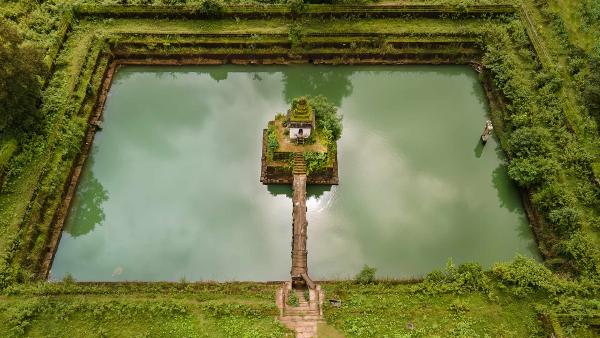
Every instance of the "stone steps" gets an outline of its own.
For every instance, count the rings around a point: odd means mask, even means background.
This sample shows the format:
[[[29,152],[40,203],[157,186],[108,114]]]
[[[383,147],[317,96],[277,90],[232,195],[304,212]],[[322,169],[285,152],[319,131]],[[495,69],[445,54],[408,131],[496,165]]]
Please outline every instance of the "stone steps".
[[[294,154],[293,165],[293,169],[292,171],[294,175],[305,175],[307,171],[306,170],[306,165],[304,159],[304,157],[302,153],[296,153]]]
[[[319,319],[319,311],[318,306],[315,306],[311,307],[311,305],[304,295],[304,291],[298,290],[292,290],[295,294],[298,300],[298,306],[286,306],[284,310],[284,316],[300,316],[307,319],[311,320],[315,320]]]
[[[292,282],[287,282],[276,292],[276,303],[280,311],[278,318],[280,322],[290,329],[294,331],[296,338],[313,338],[317,337],[317,329],[318,323],[323,323],[323,317],[321,313],[321,301],[324,296],[320,288],[317,284],[314,289],[308,289],[308,299],[304,298],[306,290],[296,289],[292,289]],[[298,306],[291,306],[287,304],[288,295],[293,293],[298,300]]]

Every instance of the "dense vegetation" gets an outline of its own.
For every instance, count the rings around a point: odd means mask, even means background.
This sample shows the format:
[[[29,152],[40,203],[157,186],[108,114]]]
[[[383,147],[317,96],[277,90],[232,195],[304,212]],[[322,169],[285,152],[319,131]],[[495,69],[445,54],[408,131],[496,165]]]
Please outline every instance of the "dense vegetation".
[[[107,286],[37,283],[63,190],[78,153],[107,67],[113,55],[140,56],[196,55],[207,52],[198,33],[250,33],[249,39],[232,36],[214,38],[224,47],[207,50],[214,53],[262,55],[300,55],[335,55],[331,62],[348,63],[347,55],[413,55],[417,61],[439,62],[452,58],[455,62],[478,59],[486,66],[481,81],[492,85],[491,115],[502,146],[509,158],[509,175],[522,187],[529,198],[538,243],[545,260],[543,265],[521,257],[485,272],[478,265],[468,264],[429,274],[421,283],[407,285],[367,280],[360,284],[342,282],[325,285],[328,295],[342,299],[342,308],[326,308],[327,321],[349,336],[381,336],[401,332],[406,335],[497,336],[542,336],[545,328],[570,337],[598,334],[600,269],[600,140],[598,136],[600,111],[600,4],[596,1],[525,0],[513,13],[471,17],[466,10],[470,4],[493,4],[499,1],[431,1],[427,4],[444,3],[459,11],[444,15],[411,14],[398,17],[367,18],[357,11],[332,20],[333,14],[302,18],[301,14],[315,9],[296,2],[277,7],[247,2],[246,13],[262,13],[258,19],[225,18],[233,10],[219,1],[140,0],[74,1],[5,1],[0,6],[0,247],[1,331],[32,336],[61,335],[70,330],[84,335],[97,334],[88,324],[97,323],[105,336],[152,327],[157,318],[171,318],[154,331],[157,336],[173,334],[194,336],[204,328],[215,335],[281,336],[284,330],[273,321],[272,287],[248,286],[255,291],[242,290],[232,283],[201,291],[196,286],[156,285]],[[325,118],[322,126],[334,141],[342,131],[338,118]],[[310,101],[321,116],[336,116],[332,107],[318,97]],[[214,21],[188,20],[176,13],[224,18]],[[128,312],[126,319],[114,322],[101,319]],[[346,36],[320,36],[323,32],[342,33]],[[287,19],[285,10],[301,18]]]
[[[28,130],[35,126],[39,119],[36,117],[39,113],[37,106],[41,92],[41,79],[44,75],[44,67],[42,62],[41,53],[34,45],[25,43],[18,29],[7,22],[0,22],[0,31],[4,33],[0,37],[0,57],[3,61],[3,66],[0,70],[0,132],[6,132],[9,128],[14,129],[24,128]]]
[[[305,152],[304,157],[306,164],[308,174],[321,171],[324,168],[332,165],[337,155],[337,141],[341,137],[342,129],[342,117],[338,112],[336,107],[324,96],[319,95],[315,97],[308,97],[308,103],[312,108],[315,115],[316,123],[316,128],[315,133],[311,134],[311,138],[318,133],[320,141],[327,147],[327,153]]]
[[[278,311],[273,301],[274,285],[242,283],[236,284],[191,284],[183,282],[170,284],[94,285],[79,285],[69,282],[51,284],[47,283],[11,287],[5,290],[0,303],[0,331],[3,337],[64,337],[67,333],[79,337],[127,337],[136,336],[159,337],[275,337],[290,336],[288,331],[274,319]]]
[[[544,329],[554,330],[557,336],[592,336],[585,329],[585,322],[597,313],[599,302],[576,296],[591,293],[595,286],[586,286],[563,280],[533,260],[518,256],[514,262],[497,264],[490,272],[484,272],[478,264],[453,265],[451,260],[444,271],[435,271],[428,274],[422,282],[402,283],[383,281],[364,282],[368,269],[358,276],[361,283],[343,282],[324,285],[328,296],[342,301],[343,306],[339,308],[328,306],[325,311],[326,320],[348,335],[360,337],[391,336],[398,333],[402,336],[493,337],[520,337],[545,336]],[[557,325],[558,317],[569,316],[572,324],[564,330]],[[539,326],[540,317],[544,324]]]

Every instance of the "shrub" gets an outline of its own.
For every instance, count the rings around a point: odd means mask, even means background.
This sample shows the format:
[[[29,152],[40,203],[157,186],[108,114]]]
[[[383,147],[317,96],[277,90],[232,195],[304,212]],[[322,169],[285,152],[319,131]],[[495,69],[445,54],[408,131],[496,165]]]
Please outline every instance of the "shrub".
[[[40,99],[42,86],[40,81],[45,75],[46,71],[41,52],[31,44],[25,42],[23,37],[17,28],[5,21],[0,21],[0,60],[2,60],[2,67],[0,67],[0,132],[10,127],[25,129],[32,129],[42,117],[36,105]]]
[[[533,202],[541,209],[546,212],[568,206],[574,205],[575,199],[572,192],[564,183],[553,182],[544,185],[542,189],[533,194]]]
[[[307,6],[304,2],[303,0],[289,0],[287,3],[288,6],[291,14],[295,16],[305,11],[305,10]]]
[[[556,295],[560,288],[560,284],[558,278],[547,268],[531,258],[520,255],[518,255],[511,263],[498,263],[493,266],[492,271],[505,285],[511,286],[511,290],[515,295],[522,296],[532,293],[535,289],[544,290]]]
[[[556,161],[539,156],[533,156],[535,157],[523,158],[516,158],[509,164],[508,171],[509,176],[521,186],[527,187],[547,181],[556,175],[559,167]]]
[[[365,264],[362,269],[355,277],[355,282],[359,284],[369,284],[373,282],[374,282],[375,278],[376,268],[371,267]]]
[[[63,282],[68,285],[74,284],[76,281],[72,274],[68,273],[66,274],[65,274],[63,278]]]
[[[520,158],[536,156],[545,156],[552,148],[550,140],[550,134],[547,129],[540,127],[524,127],[518,129],[511,134],[508,143],[508,151],[515,156]]]
[[[288,39],[291,43],[292,47],[296,47],[300,45],[302,40],[303,34],[303,29],[301,24],[293,22],[289,27],[288,35]]]
[[[306,164],[307,170],[307,174],[309,174],[320,171],[326,167],[328,158],[326,153],[308,152],[304,152],[303,155]]]
[[[597,126],[600,126],[600,59],[596,58],[592,58],[589,62],[589,67],[590,71],[585,81],[585,87],[584,96],[586,105],[589,112],[591,116],[595,118],[599,122]]]
[[[580,274],[589,277],[600,279],[600,267],[598,263],[600,260],[600,249],[594,244],[592,239],[591,239],[580,231],[576,231],[569,239],[563,243],[563,252],[572,258]]]
[[[292,289],[288,294],[287,304],[295,307],[299,306],[299,301],[298,297],[294,291]]]
[[[558,209],[552,210],[549,214],[549,219],[553,224],[560,234],[568,234],[573,232],[579,229],[580,216],[577,210],[571,207],[563,207]]]
[[[488,291],[490,281],[479,264],[475,263],[466,263],[462,264],[457,268],[450,259],[444,271],[435,270],[425,276],[424,281],[416,285],[413,291],[427,294],[450,293],[455,293],[459,294],[472,291]]]
[[[224,11],[224,6],[222,2],[218,0],[205,0],[200,4],[200,9],[201,13],[213,18],[217,18],[221,17]]]
[[[320,128],[327,132],[329,132],[333,141],[337,141],[341,137],[342,131],[342,121],[343,117],[338,113],[337,108],[324,96],[321,95],[309,98],[309,103],[313,109],[317,122],[317,128]]]
[[[267,147],[268,147],[267,151],[267,155],[270,160],[272,160],[274,152],[279,148],[279,144],[277,136],[277,132],[274,124],[270,124],[268,128],[267,137]]]

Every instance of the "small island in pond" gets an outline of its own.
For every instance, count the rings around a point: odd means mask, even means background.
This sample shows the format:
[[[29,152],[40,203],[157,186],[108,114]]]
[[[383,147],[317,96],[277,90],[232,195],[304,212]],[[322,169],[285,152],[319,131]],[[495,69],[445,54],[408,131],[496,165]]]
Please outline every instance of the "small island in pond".
[[[292,184],[294,174],[307,174],[307,184],[325,184],[332,185],[339,184],[337,154],[337,140],[341,137],[342,127],[342,117],[338,113],[337,108],[321,95],[314,97],[301,97],[293,99],[291,105],[286,114],[278,113],[273,120],[268,122],[268,128],[263,130],[263,139],[260,181],[264,184]]]

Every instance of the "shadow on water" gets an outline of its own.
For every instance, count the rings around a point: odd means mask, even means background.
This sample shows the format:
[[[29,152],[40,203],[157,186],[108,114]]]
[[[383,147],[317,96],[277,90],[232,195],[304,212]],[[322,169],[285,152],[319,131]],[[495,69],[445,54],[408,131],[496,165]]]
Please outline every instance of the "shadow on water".
[[[209,71],[208,74],[211,78],[217,82],[227,80],[229,71],[228,70],[223,68],[218,67],[213,70]]]
[[[277,196],[284,195],[289,198],[291,199],[292,197],[292,189],[291,185],[283,184],[270,184],[272,185],[267,185],[267,189],[269,193],[273,196]]]
[[[352,69],[343,67],[332,69],[328,67],[319,72],[306,72],[304,67],[299,67],[295,68],[291,68],[283,74],[284,90],[283,94],[287,102],[291,102],[293,98],[305,95],[323,95],[329,99],[333,104],[339,107],[343,98],[349,96],[353,90],[353,86],[350,77],[354,72]]]
[[[272,184],[267,186],[267,191],[273,196],[278,196],[283,195],[291,199],[293,194],[292,187],[291,185],[283,184]],[[319,198],[326,192],[331,191],[332,185],[307,185],[307,199],[312,198]]]
[[[493,184],[496,189],[499,201],[500,201],[500,207],[505,208],[512,212],[516,212],[520,214],[524,214],[523,212],[520,198],[517,196],[518,192],[515,187],[513,183],[508,176],[507,171],[505,165],[501,164],[494,170],[492,176]]]
[[[512,181],[508,175],[506,166],[501,163],[493,172],[493,184],[496,189],[500,203],[500,207],[505,208],[518,215],[519,220],[517,229],[519,238],[526,239],[531,239],[532,235],[532,231],[529,225],[529,220],[525,212],[521,195],[516,184]],[[529,251],[533,254],[540,254],[535,241],[531,241],[527,246]]]
[[[476,158],[480,158],[482,156],[484,148],[484,144],[482,142],[480,138],[478,138],[476,146],[474,150],[474,155],[475,153]]]
[[[93,231],[97,225],[102,225],[105,219],[105,215],[102,204],[108,200],[109,196],[108,192],[102,185],[94,175],[92,170],[84,170],[80,179],[79,185],[71,207],[66,226],[64,231],[75,237],[81,236]],[[86,165],[87,168],[93,168],[93,156],[90,156]],[[93,147],[93,153],[97,151],[97,147]]]
[[[479,75],[474,71],[476,70],[472,69],[475,74],[476,80],[472,82],[472,87],[471,96],[477,99],[478,102],[486,108],[485,111],[489,111],[489,103],[486,94],[485,94],[482,82],[479,79]]]
[[[308,185],[307,188],[307,197],[310,198],[319,198],[324,195],[325,192],[327,192],[331,191],[332,187],[331,185]]]

